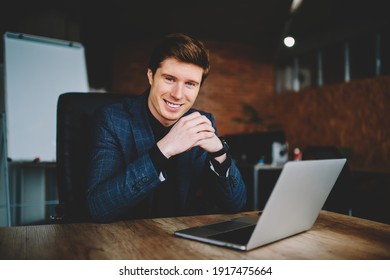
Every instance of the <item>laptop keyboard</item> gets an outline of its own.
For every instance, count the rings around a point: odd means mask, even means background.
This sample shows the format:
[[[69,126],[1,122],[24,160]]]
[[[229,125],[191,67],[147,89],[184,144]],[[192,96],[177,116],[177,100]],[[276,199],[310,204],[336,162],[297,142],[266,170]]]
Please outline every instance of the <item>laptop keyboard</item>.
[[[207,238],[209,238],[217,240],[222,241],[238,244],[242,245],[246,245],[248,242],[253,232],[256,225],[252,225],[245,227],[241,228],[230,231],[225,232],[212,235]]]
[[[230,221],[226,221],[208,225],[203,228],[219,231],[217,232],[233,230],[238,229],[243,227],[248,226],[248,223],[241,222],[237,221],[229,220]]]

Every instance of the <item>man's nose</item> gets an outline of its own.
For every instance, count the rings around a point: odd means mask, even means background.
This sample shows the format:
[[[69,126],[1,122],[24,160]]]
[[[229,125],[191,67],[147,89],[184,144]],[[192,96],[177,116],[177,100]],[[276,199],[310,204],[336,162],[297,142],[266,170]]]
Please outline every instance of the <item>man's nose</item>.
[[[173,87],[172,89],[171,96],[178,100],[182,98],[183,96],[183,85],[180,83],[176,83]]]

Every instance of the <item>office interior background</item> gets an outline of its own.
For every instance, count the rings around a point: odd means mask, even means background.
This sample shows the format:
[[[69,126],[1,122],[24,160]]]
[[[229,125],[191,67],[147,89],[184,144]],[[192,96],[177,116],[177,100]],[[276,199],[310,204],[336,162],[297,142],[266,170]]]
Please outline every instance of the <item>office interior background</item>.
[[[175,32],[185,32],[196,36],[206,42],[211,54],[211,72],[201,90],[195,108],[214,113],[220,135],[245,135],[249,133],[283,131],[289,148],[289,158],[293,159],[293,151],[296,146],[303,152],[309,147],[335,147],[346,155],[355,180],[350,195],[353,199],[353,214],[365,218],[390,223],[390,112],[390,37],[388,16],[385,7],[386,1],[320,0],[294,1],[290,0],[192,1],[103,1],[96,3],[69,0],[65,1],[7,1],[2,4],[0,21],[1,33],[12,32],[43,36],[82,43],[85,48],[90,91],[138,95],[147,88],[146,67],[152,47],[164,34]],[[53,211],[56,200],[55,167],[45,173],[46,194],[53,203],[45,208],[44,222]],[[289,48],[284,44],[283,39],[288,36],[295,37],[295,45]],[[23,219],[16,219],[13,224],[24,224]],[[16,198],[15,209],[22,207]],[[1,41],[1,54],[4,47]],[[0,65],[4,63],[2,55]]]

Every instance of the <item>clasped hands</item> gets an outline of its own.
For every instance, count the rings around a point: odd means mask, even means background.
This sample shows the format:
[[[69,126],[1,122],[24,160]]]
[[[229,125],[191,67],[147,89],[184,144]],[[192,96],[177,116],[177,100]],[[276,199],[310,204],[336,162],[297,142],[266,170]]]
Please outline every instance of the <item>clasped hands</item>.
[[[177,123],[176,122],[168,134],[160,140],[157,144],[158,147],[167,159],[168,158],[186,151],[196,146],[198,146],[211,153],[221,150],[223,146],[220,140],[217,136],[211,122],[207,117],[202,115],[198,111],[181,118]],[[214,159],[222,163],[226,158],[226,154],[223,155]]]

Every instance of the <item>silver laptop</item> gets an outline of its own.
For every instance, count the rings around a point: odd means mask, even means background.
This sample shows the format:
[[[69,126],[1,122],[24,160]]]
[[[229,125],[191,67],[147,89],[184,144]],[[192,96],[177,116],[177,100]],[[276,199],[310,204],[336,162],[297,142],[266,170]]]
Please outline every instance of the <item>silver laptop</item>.
[[[287,162],[284,167],[260,217],[246,216],[226,221],[176,231],[173,235],[185,238],[240,250],[250,250],[261,246],[302,232],[310,229],[316,220],[341,171],[346,163],[346,159],[328,159],[324,160],[315,160],[295,161]]]

